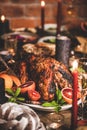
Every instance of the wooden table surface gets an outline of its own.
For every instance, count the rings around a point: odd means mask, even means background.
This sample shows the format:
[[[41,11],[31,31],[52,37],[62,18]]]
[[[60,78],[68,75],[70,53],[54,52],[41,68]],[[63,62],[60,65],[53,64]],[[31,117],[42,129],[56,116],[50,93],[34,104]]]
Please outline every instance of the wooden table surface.
[[[70,125],[71,127],[71,110],[64,110],[66,111],[61,111],[57,113],[60,114],[64,115],[64,125],[57,130],[71,130]],[[44,124],[44,125],[48,125],[47,124],[49,120],[46,115],[51,112],[37,111],[36,112],[39,116],[41,120]],[[78,126],[76,130],[87,130],[87,125],[85,126]]]
[[[71,120],[71,111],[69,110],[65,110],[67,111],[62,111],[57,113],[60,114],[64,115],[64,126],[63,126],[59,129],[57,130],[70,130]],[[37,111],[36,112],[39,116],[41,120],[44,124],[46,126],[49,121],[49,117],[48,119],[46,115],[49,113],[51,113],[51,112]]]

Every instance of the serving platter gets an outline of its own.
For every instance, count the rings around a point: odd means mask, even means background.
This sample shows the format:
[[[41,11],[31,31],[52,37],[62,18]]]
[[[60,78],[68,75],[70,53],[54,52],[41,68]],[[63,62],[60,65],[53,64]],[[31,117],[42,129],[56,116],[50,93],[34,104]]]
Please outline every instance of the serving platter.
[[[55,54],[55,48],[53,47],[48,46],[48,45],[41,42],[42,43],[38,43],[34,44],[30,43],[25,44],[22,46],[24,51],[28,53],[32,53],[39,56],[39,55],[50,56],[54,56]]]
[[[28,32],[21,32],[17,31],[17,32],[8,33],[1,36],[1,38],[5,40],[10,39],[17,39],[17,41],[21,41],[26,42],[24,41],[30,42],[37,41],[38,37],[36,34]]]
[[[12,28],[12,31],[15,32],[29,32],[36,33],[36,29],[31,27],[27,28],[23,27],[19,28]]]
[[[55,107],[45,107],[41,105],[35,104],[33,104],[21,102],[18,101],[18,103],[22,104],[23,105],[28,106],[36,110],[44,111],[48,112],[52,112],[55,111]],[[60,112],[61,111],[62,111],[70,109],[72,106],[72,104],[68,104],[61,106]],[[79,105],[81,102],[81,98],[78,102]]]
[[[57,24],[55,23],[46,23],[44,26],[45,31],[50,34],[55,35],[57,30]],[[67,27],[64,25],[61,26],[61,31],[67,30]]]
[[[54,44],[55,42],[56,37],[54,36],[46,36],[41,38],[38,40],[38,44],[40,42],[50,43],[48,44]]]
[[[31,104],[21,102],[17,102],[19,103],[30,107],[36,110],[44,111],[48,112],[52,112],[55,111],[55,107],[45,107],[41,105]],[[60,111],[66,110],[71,108],[73,106],[69,104],[66,105],[62,106],[61,107]]]
[[[45,31],[52,34],[56,34],[56,32],[57,24],[53,23],[48,23],[44,25],[44,27]]]
[[[41,38],[36,42],[39,43],[44,43],[44,45],[49,46],[47,47],[51,48],[55,50],[55,43],[56,37],[54,36],[46,36]]]
[[[16,102],[19,103],[19,104],[31,107],[31,108],[36,110],[48,112],[52,112],[55,111],[55,107],[45,107],[40,104],[37,103],[39,102],[26,103],[28,101],[24,102],[18,101]],[[60,111],[62,111],[70,109],[72,106],[72,104],[64,104],[66,105],[62,105]],[[12,97],[6,93],[5,96],[8,98]],[[81,99],[79,99],[78,102],[79,105],[81,103]]]

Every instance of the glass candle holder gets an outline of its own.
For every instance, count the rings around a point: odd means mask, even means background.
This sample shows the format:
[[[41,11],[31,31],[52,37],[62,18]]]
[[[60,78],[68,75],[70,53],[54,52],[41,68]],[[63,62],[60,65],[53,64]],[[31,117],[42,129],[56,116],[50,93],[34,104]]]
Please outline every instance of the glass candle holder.
[[[55,55],[57,61],[58,60],[60,62],[61,62],[66,65],[67,69],[69,66],[69,60],[71,48],[71,41],[68,37],[64,36],[58,35],[56,41],[56,57]]]

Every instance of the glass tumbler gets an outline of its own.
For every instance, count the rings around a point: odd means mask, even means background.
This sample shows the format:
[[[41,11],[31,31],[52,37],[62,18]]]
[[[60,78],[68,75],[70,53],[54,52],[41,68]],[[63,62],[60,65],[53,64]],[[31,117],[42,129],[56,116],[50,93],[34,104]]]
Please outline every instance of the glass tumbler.
[[[7,50],[13,57],[16,53],[17,49],[17,39],[15,38],[8,38],[6,39],[5,40],[5,50]]]
[[[49,113],[47,116],[47,117],[49,120],[49,121],[46,126],[46,129],[49,130],[59,130],[60,128],[64,123],[64,116],[61,114],[54,112],[53,113]]]

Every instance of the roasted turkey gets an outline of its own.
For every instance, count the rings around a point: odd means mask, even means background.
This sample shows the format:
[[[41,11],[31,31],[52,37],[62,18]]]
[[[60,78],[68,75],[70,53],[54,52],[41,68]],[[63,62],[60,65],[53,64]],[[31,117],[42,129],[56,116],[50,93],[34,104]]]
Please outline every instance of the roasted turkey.
[[[37,57],[34,55],[29,55],[28,59],[27,64],[28,69],[29,77],[36,82],[37,89],[40,93],[43,100],[45,100],[50,101],[54,99],[55,95],[56,88],[60,88],[61,89],[65,87],[72,87],[72,76],[70,72],[66,67],[65,65],[59,62],[53,58],[49,57],[45,58],[46,57],[41,57],[37,56]]]

